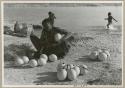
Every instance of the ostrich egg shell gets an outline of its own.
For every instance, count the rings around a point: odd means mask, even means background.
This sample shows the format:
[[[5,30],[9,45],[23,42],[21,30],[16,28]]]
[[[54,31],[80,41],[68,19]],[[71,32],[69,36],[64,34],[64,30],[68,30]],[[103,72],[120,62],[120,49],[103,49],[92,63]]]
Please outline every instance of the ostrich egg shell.
[[[46,54],[42,54],[41,56],[40,54],[40,58],[44,58],[44,59],[48,60],[48,58]]]
[[[59,33],[58,32],[55,36],[55,41],[59,41],[62,37],[63,36]]]
[[[53,62],[57,60],[57,56],[55,54],[51,54],[49,57],[49,60]]]
[[[29,62],[29,58],[27,56],[23,56],[22,58],[25,64],[27,64]]]
[[[42,65],[41,66],[45,65],[47,61],[43,58],[39,58],[41,59],[38,59],[38,65]]]
[[[34,59],[33,59],[29,61],[29,65],[32,67],[36,67],[38,64],[36,60]]]
[[[20,57],[16,57],[15,61],[15,65],[19,66],[24,64],[24,62]]]

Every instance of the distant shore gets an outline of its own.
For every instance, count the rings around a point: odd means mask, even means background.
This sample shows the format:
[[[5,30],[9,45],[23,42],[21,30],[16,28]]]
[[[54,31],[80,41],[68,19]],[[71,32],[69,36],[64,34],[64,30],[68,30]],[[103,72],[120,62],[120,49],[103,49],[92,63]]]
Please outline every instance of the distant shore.
[[[23,7],[21,6],[26,7],[51,7],[49,6],[56,7],[81,7],[79,6],[85,7],[83,6],[87,7],[91,7],[104,6],[122,6],[122,3],[105,3],[101,2],[103,3],[31,3],[25,4],[27,3],[23,4],[25,3],[21,4],[16,4],[18,3],[14,4],[13,3],[9,4],[4,4],[8,7]]]

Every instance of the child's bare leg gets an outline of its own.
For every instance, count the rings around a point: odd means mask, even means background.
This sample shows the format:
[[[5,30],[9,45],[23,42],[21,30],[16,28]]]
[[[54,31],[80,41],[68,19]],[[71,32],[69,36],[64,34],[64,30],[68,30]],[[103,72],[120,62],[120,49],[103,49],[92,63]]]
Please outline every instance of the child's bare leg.
[[[107,27],[108,29],[110,24],[108,22]]]

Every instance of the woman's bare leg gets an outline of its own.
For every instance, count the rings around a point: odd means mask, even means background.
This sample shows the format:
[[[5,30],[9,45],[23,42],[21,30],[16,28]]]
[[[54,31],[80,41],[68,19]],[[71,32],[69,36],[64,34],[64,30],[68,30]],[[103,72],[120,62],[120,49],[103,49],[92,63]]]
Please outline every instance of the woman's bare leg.
[[[30,35],[30,39],[32,43],[37,50],[38,52],[41,48],[40,39],[36,36],[34,35]]]

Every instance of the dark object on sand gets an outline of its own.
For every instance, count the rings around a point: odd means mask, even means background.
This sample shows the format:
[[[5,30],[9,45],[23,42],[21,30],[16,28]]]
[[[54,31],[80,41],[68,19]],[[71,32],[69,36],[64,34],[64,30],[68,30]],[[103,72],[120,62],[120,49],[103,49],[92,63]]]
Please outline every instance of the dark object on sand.
[[[13,32],[10,27],[6,26],[4,26],[4,34],[11,35],[13,34]]]
[[[17,20],[16,23],[14,25],[14,31],[15,33],[19,33],[21,29],[19,24]]]
[[[14,26],[14,31],[13,35],[15,36],[22,37],[26,37],[27,35],[28,28],[26,23],[20,23],[20,25],[17,21]]]
[[[22,37],[26,37],[27,36],[26,31],[25,33],[22,29],[22,31],[18,31],[17,33],[17,30],[15,34],[14,30],[13,32],[10,27],[6,26],[4,26],[4,34],[15,36]]]
[[[34,25],[33,23],[33,29],[42,29],[42,26],[40,25]]]
[[[27,37],[27,35],[26,34],[18,33],[14,33],[11,35],[19,37]]]

